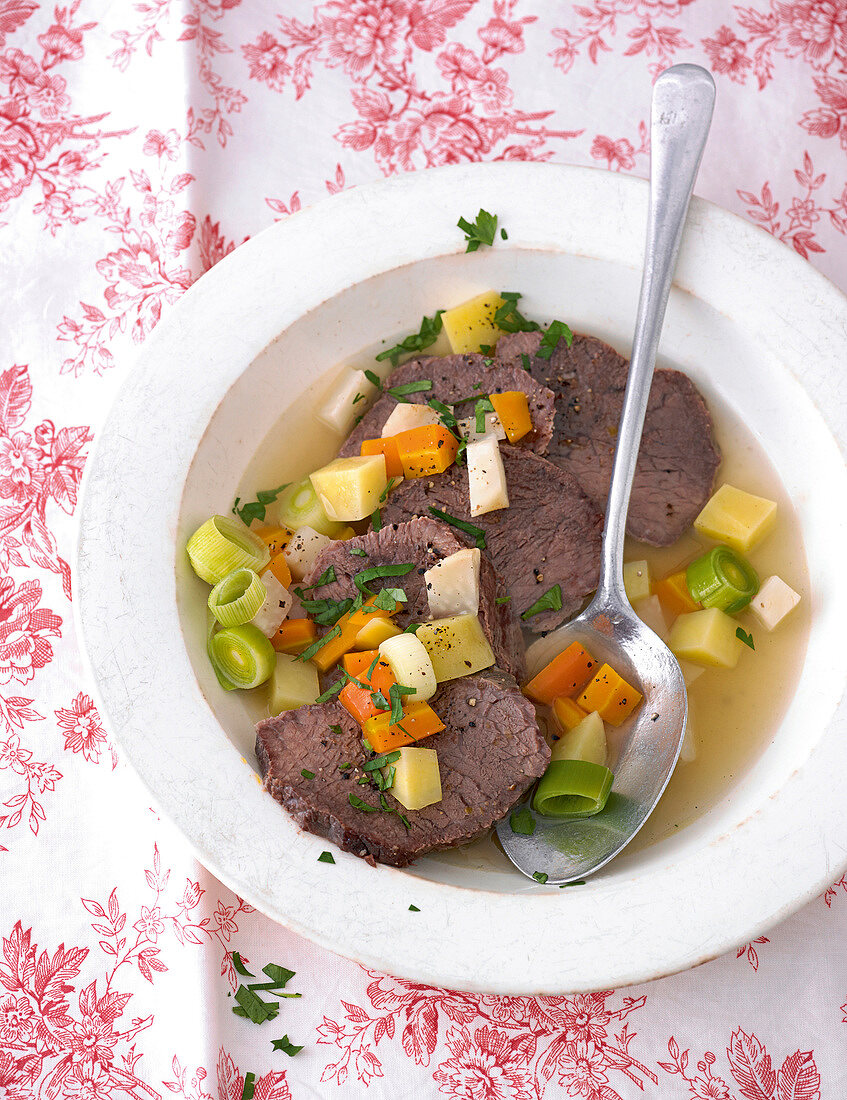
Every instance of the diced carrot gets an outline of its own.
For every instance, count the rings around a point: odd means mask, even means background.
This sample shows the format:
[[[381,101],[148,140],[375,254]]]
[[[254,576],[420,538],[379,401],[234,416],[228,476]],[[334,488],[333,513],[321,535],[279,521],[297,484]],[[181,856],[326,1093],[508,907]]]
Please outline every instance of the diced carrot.
[[[374,704],[372,693],[381,692],[387,702],[391,686],[396,681],[387,662],[380,660],[378,650],[346,653],[342,660],[346,673],[367,686],[361,687],[352,681],[348,682],[338,695],[338,701],[360,724],[386,710]],[[369,677],[367,673],[372,664],[374,667]]]
[[[513,443],[521,439],[532,430],[532,423],[526,394],[520,391],[507,391],[499,394],[493,393],[488,396],[509,441]]]
[[[265,526],[250,529],[267,545],[272,558],[281,552],[288,545],[293,533],[283,526]]]
[[[577,642],[573,642],[538,673],[524,688],[524,693],[536,702],[550,704],[556,698],[562,696],[570,697],[583,688],[591,677],[596,666],[596,662],[592,655]]]
[[[306,618],[285,619],[271,639],[272,645],[277,652],[292,654],[299,654],[309,647],[317,638],[317,629],[314,622]]]
[[[280,552],[272,557],[267,569],[279,582],[283,587],[287,588],[291,585],[292,579],[291,571],[284,553]]]
[[[679,615],[696,611],[701,609],[702,605],[692,598],[686,582],[686,573],[682,571],[671,575],[659,581],[654,584],[654,593],[658,598],[663,608],[671,618],[675,618]]]
[[[361,445],[360,452],[362,456],[381,454],[385,457],[386,474],[388,477],[403,476],[404,470],[398,451],[396,437],[391,436],[383,438],[364,440]]]
[[[411,703],[404,712],[403,717],[399,723],[391,724],[389,712],[383,712],[363,722],[363,735],[375,752],[382,753],[401,747],[410,745],[444,729],[444,725],[428,703]]]
[[[584,710],[574,699],[566,697],[558,697],[553,700],[552,706],[554,720],[561,730],[568,731],[574,728],[586,717],[588,712]]]
[[[396,442],[399,457],[405,478],[420,478],[443,472],[454,463],[458,448],[458,441],[444,425],[426,425],[402,432],[392,437]]]
[[[594,678],[579,697],[578,702],[587,712],[598,711],[603,719],[616,726],[620,725],[635,709],[644,697],[626,681],[609,664],[603,664]]]
[[[339,619],[337,625],[341,631],[318,650],[312,659],[322,672],[326,672],[341,659],[344,654],[354,648],[357,634],[362,627],[372,616],[389,617],[393,612],[373,607],[375,597],[370,597],[363,607],[352,613],[348,612]],[[395,609],[401,605],[395,605]]]

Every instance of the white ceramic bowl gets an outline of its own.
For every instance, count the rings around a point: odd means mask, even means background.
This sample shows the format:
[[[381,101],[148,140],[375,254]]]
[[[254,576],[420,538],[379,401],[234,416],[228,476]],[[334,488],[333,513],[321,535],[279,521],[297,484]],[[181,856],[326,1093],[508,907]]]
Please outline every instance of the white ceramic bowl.
[[[662,341],[662,355],[739,410],[767,451],[792,496],[802,524],[813,592],[813,625],[800,687],[772,744],[721,804],[670,839],[616,860],[582,888],[560,891],[534,886],[516,873],[474,871],[454,862],[426,858],[409,871],[377,867],[336,851],[334,866],[316,862],[327,841],[299,831],[260,785],[252,752],[252,713],[243,698],[218,691],[204,654],[204,587],[191,573],[183,549],[187,535],[209,514],[227,510],[261,441],[280,426],[280,416],[332,367],[382,337],[416,330],[421,315],[496,285],[522,290],[529,315],[565,317],[574,328],[606,338],[626,351],[634,320],[646,217],[646,183],[590,169],[504,163],[447,168],[354,189],[286,220],[236,250],[189,290],[153,334],[101,433],[86,474],[77,574],[80,623],[103,714],[126,756],[207,867],[264,913],[338,952],[394,974],[449,987],[506,993],[546,993],[604,988],[648,979],[697,964],[755,936],[824,888],[847,864],[847,767],[845,705],[847,590],[844,562],[847,480],[841,449],[847,437],[847,304],[838,291],[801,259],[757,228],[703,201],[693,201]],[[499,213],[509,241],[466,255],[455,221],[481,207]]]

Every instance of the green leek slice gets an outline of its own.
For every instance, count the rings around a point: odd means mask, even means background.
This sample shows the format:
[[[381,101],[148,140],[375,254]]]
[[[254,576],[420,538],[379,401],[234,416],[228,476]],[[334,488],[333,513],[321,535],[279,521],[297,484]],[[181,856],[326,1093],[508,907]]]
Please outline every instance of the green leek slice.
[[[612,772],[606,767],[584,760],[556,760],[551,762],[539,783],[533,798],[533,808],[542,815],[553,817],[571,816],[582,817],[599,813],[605,805],[611,789],[613,778]]]
[[[759,590],[759,579],[756,572],[746,559],[726,545],[720,545],[713,548],[688,566],[686,572],[686,583],[693,599],[701,603],[704,608],[715,608],[732,615],[746,607]]]
[[[335,537],[343,528],[345,524],[330,519],[319,499],[308,475],[299,481],[291,483],[283,492],[277,500],[276,508],[278,520],[292,531],[307,527],[329,537]]]
[[[208,645],[209,655],[214,669],[223,686],[232,689],[250,689],[258,686],[270,678],[276,664],[276,654],[271,643],[258,628],[249,623],[221,630],[211,636]]]
[[[264,603],[267,593],[265,585],[256,572],[248,568],[240,568],[231,572],[214,586],[208,598],[208,606],[221,626],[226,628],[243,624],[252,620]]]
[[[215,585],[235,570],[246,567],[259,573],[270,561],[270,553],[265,543],[241,522],[217,514],[208,520],[189,538],[186,549],[192,566],[199,577],[210,584]]]

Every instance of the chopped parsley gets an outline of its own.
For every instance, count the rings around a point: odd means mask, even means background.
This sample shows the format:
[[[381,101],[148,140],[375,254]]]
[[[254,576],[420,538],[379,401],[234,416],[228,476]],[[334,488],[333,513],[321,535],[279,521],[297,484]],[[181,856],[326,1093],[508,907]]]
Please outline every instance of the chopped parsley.
[[[371,581],[387,577],[404,576],[415,568],[414,563],[402,563],[394,565],[389,564],[371,567],[353,576],[354,583],[359,591],[371,595],[375,594],[367,587]]]
[[[511,601],[511,596],[500,596],[495,598],[495,603],[499,605],[505,604]]]
[[[393,612],[397,609],[397,604],[408,602],[405,590],[401,588],[384,588],[377,595],[373,606],[382,610]]]
[[[371,517],[372,526],[373,532],[378,532],[383,527],[380,509],[376,508]]]
[[[354,808],[364,812],[378,812],[380,807],[373,806],[365,802],[360,798],[351,792],[348,795],[348,803]]]
[[[371,701],[374,707],[381,711],[386,711],[390,709],[390,704],[381,691],[374,691],[370,693]]]
[[[363,771],[368,772],[374,771],[382,768],[394,763],[399,758],[401,754],[399,750],[384,753],[363,765]]]
[[[361,393],[357,393],[354,398],[352,403],[354,405],[360,401],[365,400],[365,395]]]
[[[484,434],[486,429],[485,417],[486,413],[494,413],[494,407],[489,397],[485,396],[477,400],[475,406],[475,424],[477,434]]]
[[[254,519],[261,521],[265,519],[267,505],[274,502],[282,491],[287,488],[290,483],[286,483],[274,489],[258,491],[256,495],[257,499],[254,501],[239,507],[241,498],[236,498],[231,512],[237,515],[248,527]]]
[[[234,1014],[250,1019],[252,1023],[260,1024],[277,1016],[279,1011],[279,1003],[263,1001],[252,988],[240,984],[234,996],[238,1006],[232,1009]]]
[[[505,228],[501,228],[500,233],[501,237],[504,241],[509,239],[508,238],[508,234]]]
[[[432,380],[420,380],[399,385],[395,387],[389,388],[386,392],[397,399],[401,399],[409,394],[428,391],[432,389]]]
[[[238,951],[231,952],[231,957],[234,968],[238,974],[242,976],[253,977],[252,973],[247,970]]]
[[[546,883],[548,879],[548,874],[543,872],[536,871],[532,873],[532,878],[536,881],[542,884]]]
[[[342,728],[340,724],[331,724],[328,729],[333,733],[340,736],[342,732]]]
[[[409,623],[405,629],[404,629],[403,633],[416,633],[422,624],[416,623]]]
[[[524,317],[517,308],[517,302],[521,297],[520,293],[502,291],[499,296],[503,299],[503,303],[495,312],[494,321],[498,328],[508,333],[541,331],[541,327],[537,322],[531,321]]]
[[[535,831],[536,827],[536,823],[528,807],[525,806],[515,811],[510,815],[510,825],[513,833],[520,835],[531,836]]]
[[[304,587],[301,591],[309,591],[333,582],[337,579],[336,573],[334,565],[330,565],[326,571],[311,585]]]
[[[460,519],[440,510],[430,506],[428,511],[434,516],[464,532],[474,538],[476,547],[480,549],[486,549],[485,533],[482,529],[470,523]]]
[[[304,662],[312,657],[326,644],[334,638],[340,636],[341,632],[340,626],[336,624],[332,629],[313,643],[295,659]]]
[[[434,343],[442,329],[442,316],[443,310],[438,310],[431,319],[425,316],[422,320],[419,332],[408,336],[396,345],[377,354],[375,358],[379,361],[389,359],[393,366],[397,366],[400,356],[408,352],[422,351]]]
[[[246,1072],[245,1075],[241,1097],[241,1100],[253,1100],[255,1092],[255,1073],[251,1072]]]
[[[273,1050],[278,1050],[283,1052],[292,1057],[304,1049],[303,1045],[298,1046],[291,1043],[286,1033],[281,1039],[273,1040],[272,1043]]]
[[[736,637],[752,650],[755,650],[754,642],[752,634],[746,633],[740,625],[736,631]]]
[[[379,390],[382,390],[382,381],[378,375],[373,371],[369,369],[365,369],[364,372],[366,379]]]
[[[471,223],[464,217],[459,218],[457,225],[465,235],[465,239],[467,243],[466,252],[476,251],[482,245],[493,246],[498,220],[497,215],[493,215],[480,208],[475,220]]]
[[[560,585],[557,583],[549,589],[534,603],[521,614],[521,619],[525,621],[534,616],[544,611],[551,610],[557,611],[562,609],[562,597]]]
[[[333,854],[329,851],[325,850],[317,857],[317,861],[322,863],[335,864],[335,860]]]
[[[307,769],[301,769],[301,776],[309,780],[314,779],[315,777],[315,773]]]
[[[396,683],[393,683],[389,689],[389,697],[391,708],[391,712],[389,721],[393,725],[398,723],[403,719],[402,697],[408,695],[413,695],[417,694],[417,689]]]
[[[542,337],[539,347],[535,353],[536,357],[548,361],[562,338],[566,344],[569,348],[573,341],[573,333],[567,324],[558,320],[553,320]]]
[[[586,884],[586,880],[576,880],[569,882],[560,884],[559,887],[561,889],[574,886],[582,886]]]
[[[430,398],[426,404],[438,413],[439,417],[446,426],[452,429],[457,427],[457,421],[455,416],[449,406],[434,398]]]
[[[359,547],[351,547],[349,550],[350,554],[356,556],[367,557],[367,552],[363,548]]]
[[[378,651],[365,673],[365,677],[369,682],[372,677],[376,667],[380,660],[380,655]]]
[[[416,906],[414,904],[410,904],[409,909],[409,911],[414,912],[420,912],[420,909]]]
[[[294,592],[300,598],[303,608],[320,626],[334,626],[343,615],[354,609],[354,600],[347,598],[340,600],[326,598],[314,600],[305,597],[305,590],[296,586]]]
[[[321,703],[329,701],[330,699],[341,691],[344,685],[344,680],[339,680],[333,684],[324,692],[320,696],[316,698],[315,703]]]
[[[484,344],[480,344],[480,352],[485,356],[489,356],[493,355],[494,351],[492,345]],[[489,366],[492,364],[490,362],[486,362],[485,366]]]
[[[527,353],[521,353],[521,359],[524,370],[528,372],[531,370],[531,366],[530,357]]]

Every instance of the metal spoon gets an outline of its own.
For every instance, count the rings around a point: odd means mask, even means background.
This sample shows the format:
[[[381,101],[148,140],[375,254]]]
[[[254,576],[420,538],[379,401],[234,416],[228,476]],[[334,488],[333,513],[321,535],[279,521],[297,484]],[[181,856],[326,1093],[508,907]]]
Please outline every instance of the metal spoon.
[[[711,121],[716,86],[707,71],[685,63],[665,70],[655,82],[652,99],[650,204],[644,267],[631,360],[620,423],[603,535],[600,580],[595,597],[584,613],[534,645],[550,658],[577,639],[600,661],[608,662],[627,679],[638,685],[645,699],[633,719],[616,730],[608,726],[610,759],[614,762],[614,786],[605,810],[591,818],[555,819],[532,814],[536,827],[530,836],[512,831],[511,814],[497,825],[497,834],[509,858],[525,875],[557,886],[584,878],[611,860],[634,836],[656,806],[677,761],[687,721],[687,692],[679,665],[665,644],[635,615],[625,594],[622,565],[627,512],[654,368],[656,353],[688,206]]]

